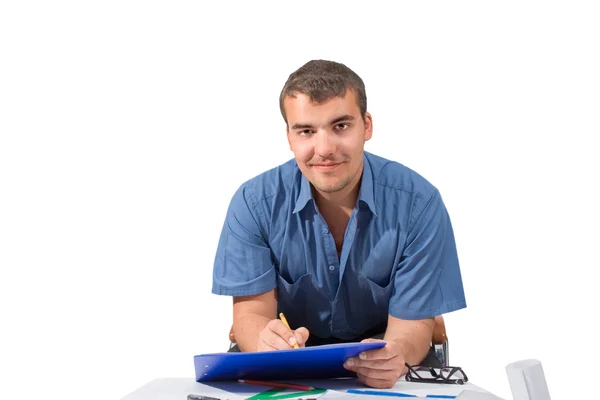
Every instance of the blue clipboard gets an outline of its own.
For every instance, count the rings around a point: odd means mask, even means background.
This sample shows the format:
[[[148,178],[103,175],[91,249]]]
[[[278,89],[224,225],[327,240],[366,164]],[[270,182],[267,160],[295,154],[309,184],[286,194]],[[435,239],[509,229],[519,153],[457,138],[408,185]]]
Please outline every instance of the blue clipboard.
[[[344,368],[343,364],[346,359],[357,356],[363,351],[384,347],[386,342],[345,343],[315,346],[294,349],[273,351],[217,353],[196,355],[194,357],[195,377],[197,382],[246,379],[261,380],[296,379],[323,379],[349,377],[356,377],[355,373]]]

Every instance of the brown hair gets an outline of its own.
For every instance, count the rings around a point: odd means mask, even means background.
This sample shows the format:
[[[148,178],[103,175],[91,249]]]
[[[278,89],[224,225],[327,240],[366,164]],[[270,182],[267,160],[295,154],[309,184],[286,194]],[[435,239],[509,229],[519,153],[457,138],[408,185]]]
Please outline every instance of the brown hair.
[[[323,60],[312,60],[305,64],[289,76],[281,92],[279,100],[281,113],[287,125],[287,119],[284,108],[284,99],[289,96],[294,96],[295,93],[301,93],[309,96],[311,102],[319,103],[335,97],[343,97],[347,90],[353,90],[357,99],[357,104],[360,110],[361,116],[365,115],[367,107],[367,101],[365,87],[363,80],[353,71],[343,64],[331,61]]]

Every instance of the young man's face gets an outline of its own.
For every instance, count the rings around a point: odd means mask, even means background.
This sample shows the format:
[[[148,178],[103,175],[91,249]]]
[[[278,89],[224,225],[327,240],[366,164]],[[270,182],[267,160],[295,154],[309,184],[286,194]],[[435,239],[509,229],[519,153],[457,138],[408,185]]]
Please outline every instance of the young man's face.
[[[318,191],[322,193],[332,193],[340,191],[346,188],[352,188],[361,177],[363,162],[364,143],[372,137],[372,120],[370,114],[366,113],[364,120],[361,116],[354,91],[348,90],[344,97],[336,97],[319,104],[311,103],[308,96],[300,93],[293,97],[289,96],[284,99],[284,104],[288,125],[287,132],[288,140],[300,170]]]

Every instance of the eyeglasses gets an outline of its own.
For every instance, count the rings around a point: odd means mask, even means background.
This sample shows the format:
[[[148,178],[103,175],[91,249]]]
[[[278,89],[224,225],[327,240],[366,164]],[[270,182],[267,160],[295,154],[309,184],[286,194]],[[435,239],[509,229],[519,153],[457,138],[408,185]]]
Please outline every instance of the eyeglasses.
[[[469,380],[465,372],[459,367],[451,367],[451,366],[440,368],[435,368],[423,366],[412,366],[405,364],[408,368],[408,372],[404,378],[408,381],[416,382],[435,383],[464,384]]]

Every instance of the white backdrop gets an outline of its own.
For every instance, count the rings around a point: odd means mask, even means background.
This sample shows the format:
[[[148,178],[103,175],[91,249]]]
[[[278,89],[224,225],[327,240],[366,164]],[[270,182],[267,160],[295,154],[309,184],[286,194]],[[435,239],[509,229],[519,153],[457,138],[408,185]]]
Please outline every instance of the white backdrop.
[[[226,350],[232,300],[210,294],[213,257],[229,198],[241,182],[290,158],[277,96],[289,73],[313,58],[343,61],[365,79],[375,133],[366,150],[399,161],[421,173],[439,188],[453,220],[469,308],[446,315],[452,363],[464,367],[472,382],[505,398],[511,398],[504,366],[525,357],[541,359],[553,399],[568,399],[595,390],[595,379],[580,378],[597,370],[598,353],[593,325],[597,320],[599,212],[598,146],[592,138],[600,132],[599,7],[592,2],[417,2],[392,6],[387,2],[218,2],[117,1],[89,2],[7,2],[0,4],[0,336],[0,398],[12,399],[48,397],[66,399],[118,399],[156,377],[193,377],[193,354]]]

